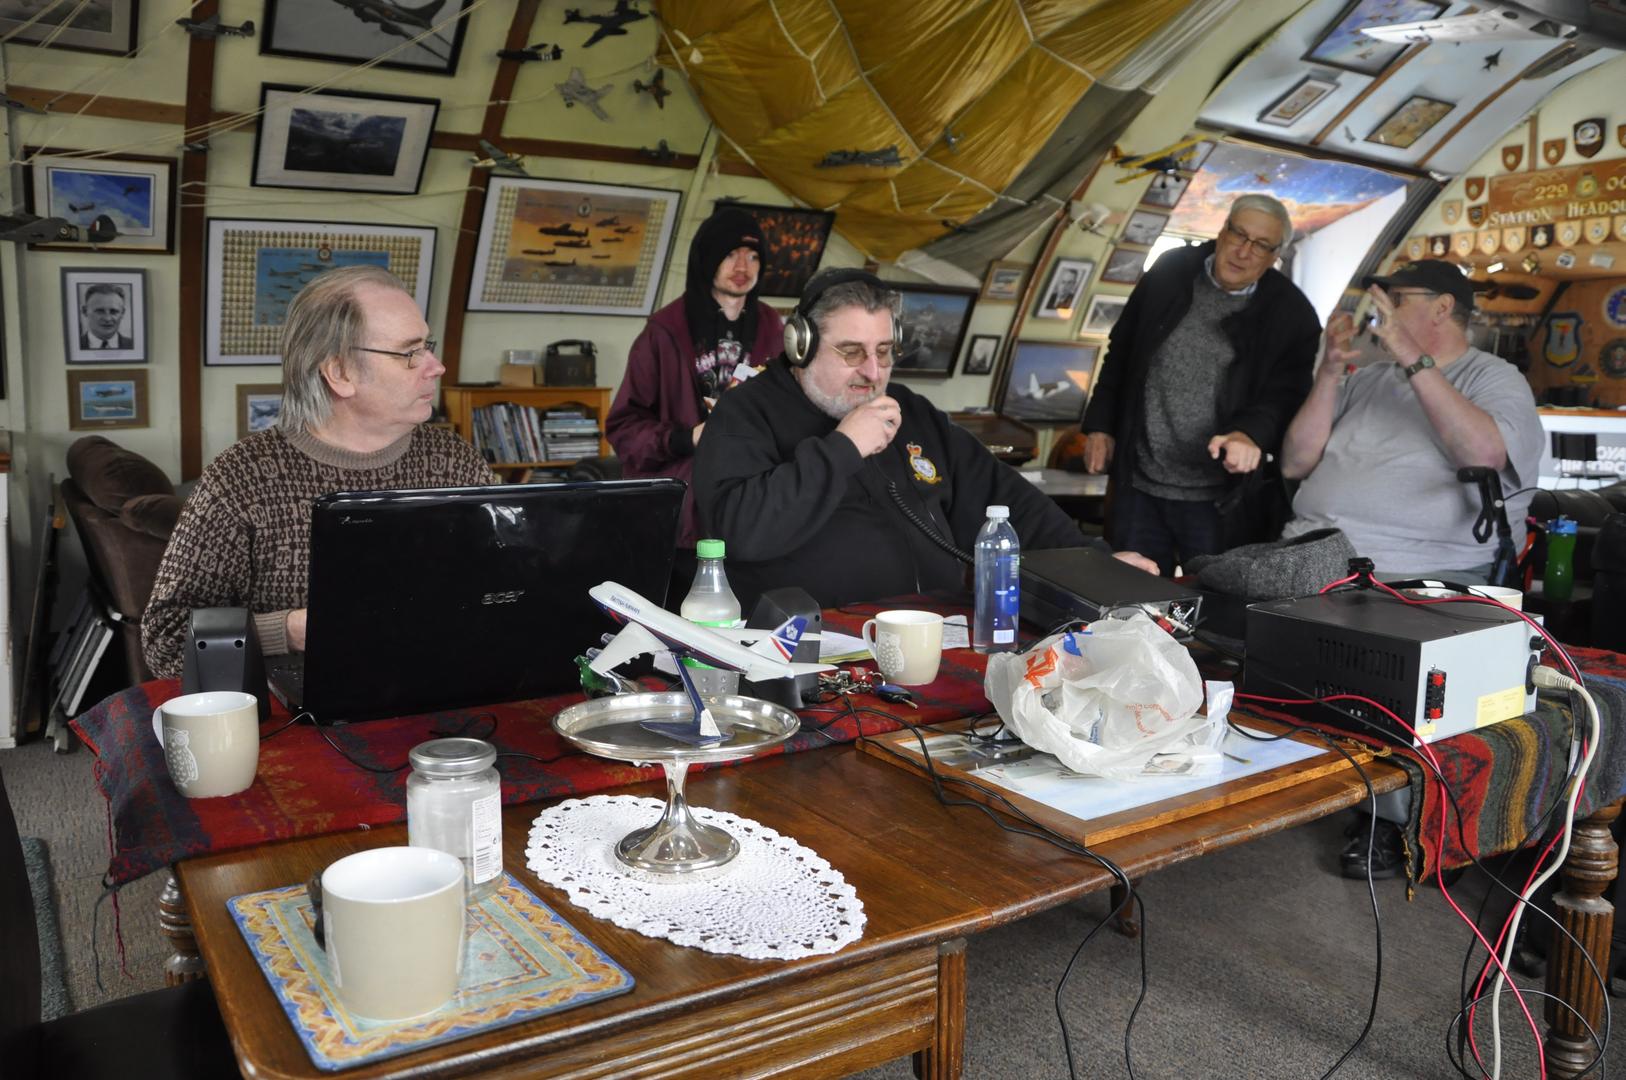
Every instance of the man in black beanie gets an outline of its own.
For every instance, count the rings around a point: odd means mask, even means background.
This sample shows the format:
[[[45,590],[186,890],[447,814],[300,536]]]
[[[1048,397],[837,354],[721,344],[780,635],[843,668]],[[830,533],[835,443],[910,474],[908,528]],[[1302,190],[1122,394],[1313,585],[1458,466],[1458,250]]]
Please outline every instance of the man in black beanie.
[[[783,349],[783,323],[779,314],[758,299],[763,242],[760,224],[746,211],[724,204],[701,224],[690,245],[685,294],[655,313],[630,349],[626,372],[606,421],[606,433],[628,477],[674,477],[691,483],[695,448],[718,396],[760,370]],[[674,582],[685,582],[693,567],[693,550],[699,537],[692,492],[685,499]]]

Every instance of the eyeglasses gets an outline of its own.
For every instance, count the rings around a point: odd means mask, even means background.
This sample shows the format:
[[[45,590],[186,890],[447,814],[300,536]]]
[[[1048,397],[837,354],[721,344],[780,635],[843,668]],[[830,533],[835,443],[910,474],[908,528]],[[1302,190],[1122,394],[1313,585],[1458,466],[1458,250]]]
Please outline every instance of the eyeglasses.
[[[396,351],[357,346],[355,350],[390,356],[404,361],[408,370],[415,369],[423,356],[435,353],[438,343],[435,339],[428,338],[419,346],[407,351]]]
[[[1252,254],[1258,256],[1271,256],[1277,253],[1280,248],[1281,244],[1270,244],[1261,239],[1251,237],[1231,223],[1227,221],[1223,228],[1225,234],[1232,242],[1244,247]]]
[[[1386,290],[1386,295],[1397,304],[1403,303],[1406,297],[1415,296],[1435,297],[1441,294],[1430,290],[1416,289],[1412,290]]]
[[[870,354],[865,345],[855,343],[842,348],[833,347],[833,351],[851,368],[856,368],[862,365]],[[893,363],[893,344],[889,341],[878,344],[875,348],[875,357],[877,365],[882,368],[889,368]]]

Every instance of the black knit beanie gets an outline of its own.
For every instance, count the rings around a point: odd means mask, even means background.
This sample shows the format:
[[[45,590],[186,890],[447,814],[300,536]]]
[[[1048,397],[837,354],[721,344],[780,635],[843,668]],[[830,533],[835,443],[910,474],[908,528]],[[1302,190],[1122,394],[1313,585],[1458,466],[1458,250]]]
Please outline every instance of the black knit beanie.
[[[737,248],[748,247],[756,250],[761,258],[763,250],[762,229],[754,217],[746,211],[724,204],[702,223],[692,240],[689,252],[685,293],[685,316],[697,354],[703,355],[715,347],[726,323],[711,289],[722,260]],[[747,297],[740,319],[734,326],[734,335],[744,349],[750,349],[756,338],[757,304],[761,278],[761,274]]]

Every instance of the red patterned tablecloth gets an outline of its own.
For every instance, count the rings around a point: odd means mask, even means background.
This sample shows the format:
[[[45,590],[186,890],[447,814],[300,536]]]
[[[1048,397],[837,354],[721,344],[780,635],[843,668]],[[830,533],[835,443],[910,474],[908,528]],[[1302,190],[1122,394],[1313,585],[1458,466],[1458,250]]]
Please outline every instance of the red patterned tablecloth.
[[[151,729],[155,706],[180,692],[176,680],[156,680],[114,694],[73,721],[73,729],[98,757],[94,776],[109,805],[113,845],[106,883],[119,886],[184,858],[245,847],[264,842],[399,822],[405,819],[405,761],[412,746],[438,735],[464,733],[488,739],[501,752],[517,752],[545,759],[499,758],[504,803],[520,803],[591,792],[659,778],[659,767],[638,768],[582,754],[556,735],[550,721],[560,709],[582,698],[577,694],[325,728],[350,761],[338,753],[309,725],[290,726],[263,742],[256,781],[237,796],[193,800],[180,795],[168,778],[162,750]],[[984,713],[990,708],[982,692],[985,658],[965,649],[945,652],[939,678],[929,686],[914,688],[917,710],[858,695],[853,702],[887,712],[908,711],[910,722],[929,724]],[[850,740],[900,726],[875,712],[838,718],[838,709],[804,710],[802,732],[771,753],[794,753]],[[825,612],[826,625],[855,635],[865,618],[884,607],[925,606],[949,613],[964,613],[964,607],[916,598],[884,605],[857,605]],[[266,732],[282,727],[289,715],[276,704]]]

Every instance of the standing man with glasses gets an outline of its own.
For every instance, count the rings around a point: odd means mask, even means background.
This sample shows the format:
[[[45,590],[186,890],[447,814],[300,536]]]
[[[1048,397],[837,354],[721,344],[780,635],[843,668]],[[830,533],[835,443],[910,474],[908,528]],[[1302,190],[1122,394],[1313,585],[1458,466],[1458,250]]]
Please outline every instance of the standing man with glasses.
[[[290,303],[282,335],[284,397],[278,424],[229,446],[205,468],[172,533],[141,625],[147,664],[161,677],[178,677],[192,609],[204,607],[246,607],[253,613],[262,650],[271,656],[305,648],[311,503],[319,496],[337,491],[433,488],[498,482],[471,446],[448,431],[423,426],[434,408],[443,367],[421,310],[400,281],[381,267],[355,266],[329,271],[312,280]]]
[[[1307,298],[1274,264],[1294,232],[1287,208],[1270,196],[1250,194],[1233,201],[1217,241],[1165,252],[1138,283],[1111,332],[1108,351],[1083,417],[1086,471],[1112,474],[1108,536],[1114,546],[1143,552],[1169,574],[1180,562],[1248,542],[1273,538],[1286,517],[1286,494],[1274,472],[1263,467],[1309,390],[1321,326]]]
[[[1048,497],[989,453],[972,435],[905,386],[888,386],[897,344],[895,324],[899,296],[868,272],[847,269],[821,272],[809,283],[785,330],[785,352],[765,372],[722,397],[696,452],[695,497],[704,531],[727,542],[730,583],[748,611],[762,591],[783,586],[800,586],[824,607],[929,590],[962,588],[964,568],[926,533],[968,552],[991,504],[1006,504],[1025,550],[1086,545],[1086,539]],[[1150,570],[1147,560],[1126,553],[1119,557]]]

